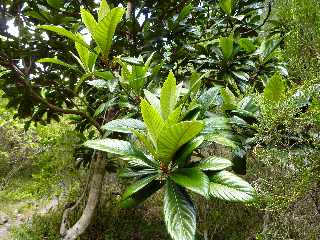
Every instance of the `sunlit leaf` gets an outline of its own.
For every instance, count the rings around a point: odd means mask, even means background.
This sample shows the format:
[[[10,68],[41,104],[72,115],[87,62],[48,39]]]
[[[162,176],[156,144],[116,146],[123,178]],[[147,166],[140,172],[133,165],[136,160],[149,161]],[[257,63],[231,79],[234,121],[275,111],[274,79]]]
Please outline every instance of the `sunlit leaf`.
[[[171,179],[178,184],[188,189],[206,197],[207,197],[208,193],[209,185],[209,179],[206,174],[202,172],[199,168],[183,168],[176,171],[170,175],[170,179]]]
[[[210,177],[209,194],[214,197],[229,201],[239,201],[244,202],[253,201],[255,194],[254,190],[249,183],[234,174],[227,171],[220,171]]]
[[[169,233],[174,240],[195,240],[196,224],[196,210],[189,196],[184,189],[180,187],[171,181],[167,181],[165,194],[164,201],[164,210],[165,222]]]

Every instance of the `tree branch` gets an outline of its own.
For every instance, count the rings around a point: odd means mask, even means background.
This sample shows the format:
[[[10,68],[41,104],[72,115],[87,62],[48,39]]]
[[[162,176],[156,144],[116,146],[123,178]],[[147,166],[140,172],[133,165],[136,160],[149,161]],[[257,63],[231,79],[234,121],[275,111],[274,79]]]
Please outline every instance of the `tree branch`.
[[[2,61],[0,61],[0,65],[4,66],[9,69],[13,71],[15,75],[26,87],[32,97],[36,100],[44,105],[45,105],[50,109],[58,113],[71,114],[78,115],[83,117],[89,120],[90,122],[99,132],[101,134],[103,133],[99,124],[90,116],[86,113],[78,110],[70,109],[65,109],[52,104],[38,94],[33,88],[30,82],[26,77],[25,75],[15,64]]]
[[[253,29],[247,31],[243,33],[240,34],[243,35],[244,35],[256,30],[260,28],[265,25],[265,24],[269,18],[271,14],[271,8],[272,10],[271,6],[271,2],[269,2],[268,5],[268,12],[266,17],[262,23],[258,26]]]

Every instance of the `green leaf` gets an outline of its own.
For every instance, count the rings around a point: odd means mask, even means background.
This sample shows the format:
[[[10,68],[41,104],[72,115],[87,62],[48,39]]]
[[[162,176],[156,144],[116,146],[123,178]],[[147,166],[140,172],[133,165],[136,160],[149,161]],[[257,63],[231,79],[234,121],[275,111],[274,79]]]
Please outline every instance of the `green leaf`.
[[[123,193],[122,198],[124,200],[131,196],[131,195],[135,193],[143,188],[156,178],[158,177],[158,174],[153,175],[149,176],[148,176],[136,181],[128,187],[127,188],[125,192]]]
[[[64,0],[47,0],[47,3],[52,7],[58,9],[64,6]]]
[[[123,140],[104,138],[106,139],[89,140],[84,143],[84,146],[98,150],[123,156],[125,160],[126,159],[129,160],[133,158],[137,158],[146,159],[145,155],[140,151],[135,148],[130,142],[124,141]]]
[[[2,70],[4,71],[0,71],[0,78],[5,75],[10,73],[12,71],[10,70]]]
[[[98,21],[100,22],[104,17],[110,13],[110,9],[106,1],[107,0],[101,0],[98,12]]]
[[[118,176],[124,178],[141,177],[145,177],[147,175],[155,174],[159,172],[158,170],[150,168],[146,168],[141,170],[132,169],[127,167],[128,168],[121,169],[119,172]]]
[[[165,194],[164,201],[164,213],[166,226],[169,233],[174,240],[195,240],[196,224],[196,210],[194,205],[189,196],[184,189],[169,180],[167,181]]]
[[[95,118],[101,114],[102,112],[106,110],[110,107],[116,104],[115,100],[118,98],[113,98],[111,99],[106,102],[101,104],[96,110],[93,116]]]
[[[231,161],[227,159],[222,157],[211,156],[201,160],[200,162],[196,164],[196,167],[202,170],[207,171],[218,171],[223,170],[228,167],[232,166],[232,162]]]
[[[157,144],[158,148],[158,156],[160,161],[164,162],[169,163],[172,159],[177,150],[183,145],[191,140],[196,136],[197,136],[202,129],[204,125],[201,121],[185,121],[169,126],[165,126],[161,131],[159,135]]]
[[[209,179],[206,174],[202,172],[199,168],[181,168],[183,169],[179,169],[171,174],[170,178],[178,184],[188,189],[206,197],[208,196],[209,184]]]
[[[223,98],[223,109],[226,110],[233,110],[237,108],[237,104],[236,99],[232,92],[226,87],[227,88],[222,88],[220,91]]]
[[[227,171],[221,171],[210,177],[209,192],[210,196],[218,198],[229,201],[236,201],[245,202],[252,201],[254,198],[255,192],[249,183],[234,174]]]
[[[264,92],[263,94],[265,99],[274,102],[278,102],[281,100],[285,93],[285,85],[283,80],[280,74],[278,73],[276,73],[270,78],[264,90]]]
[[[222,87],[213,87],[208,89],[198,98],[199,105],[200,103],[201,107],[202,110],[206,111],[210,108],[212,104],[217,103],[218,99],[218,96],[220,92],[220,88]]]
[[[233,52],[233,38],[231,37],[221,37],[219,40],[219,45],[222,51],[223,55],[225,59],[229,59],[232,56]]]
[[[272,38],[265,40],[262,42],[260,47],[258,50],[263,59],[263,63],[265,63],[269,61],[271,59],[275,52],[275,50],[277,50],[281,43],[283,39],[283,38],[278,39],[277,36],[276,38]]]
[[[191,4],[187,4],[189,5],[184,6],[180,13],[179,14],[176,20],[175,21],[176,24],[179,23],[185,19],[190,14],[193,9],[193,6]]]
[[[130,208],[138,206],[140,204],[153,194],[156,192],[164,185],[164,181],[160,181],[154,180],[131,196],[121,202],[121,207],[124,208]]]
[[[137,93],[141,93],[140,92],[144,86],[145,80],[149,75],[149,74],[144,68],[144,67],[133,65],[131,66],[132,71],[128,80],[129,80],[129,84],[131,88],[133,88]]]
[[[101,48],[99,44],[95,38],[94,33],[98,26],[98,24],[94,18],[92,14],[83,8],[81,8],[80,12],[82,20],[82,21],[85,25],[99,46]]]
[[[168,117],[166,121],[166,125],[170,125],[178,123],[180,119],[181,111],[181,106],[180,106],[176,108]]]
[[[88,64],[90,52],[88,48],[85,47],[81,44],[77,42],[76,41],[75,46],[81,61],[81,63],[80,63],[84,70],[84,71],[88,72],[92,70],[91,69],[90,70]]]
[[[145,160],[147,159],[142,160],[138,158],[137,158],[128,159],[131,161],[128,161],[128,167],[133,168],[144,169],[151,168],[158,169],[159,165],[155,161],[151,160]]]
[[[155,53],[156,52],[151,52],[153,53],[149,56],[144,65],[145,69],[149,69],[152,59]]]
[[[230,134],[226,132],[219,132],[221,133],[214,134],[210,134],[205,136],[205,140],[210,142],[214,142],[219,144],[225,146],[233,148],[236,148],[237,146],[235,142],[230,139]]]
[[[220,0],[219,4],[220,6],[223,10],[223,11],[229,15],[232,13],[233,1],[234,0]]]
[[[157,141],[158,137],[159,134],[164,125],[164,122],[162,118],[156,109],[152,106],[144,99],[142,99],[141,104],[141,111],[144,122],[146,125],[149,133],[152,139],[155,146],[156,146]]]
[[[81,16],[84,23],[90,32],[92,36],[101,50],[103,57],[107,59],[108,58],[110,47],[111,49],[112,40],[116,27],[121,20],[122,17],[125,11],[123,8],[117,7],[109,11],[107,11],[105,16],[97,23],[94,18],[89,12],[84,9],[81,9]]]
[[[107,82],[104,80],[100,79],[96,79],[94,80],[90,80],[86,81],[87,84],[93,86],[97,88],[107,88]]]
[[[80,65],[81,64],[86,72],[92,72],[94,69],[97,57],[98,57],[98,54],[95,52],[91,52],[90,49],[89,49],[85,47],[81,44],[77,42],[75,42],[75,46],[81,61]],[[82,34],[77,33],[77,36],[82,39],[84,38],[80,35]],[[78,58],[77,60],[79,61]]]
[[[125,57],[121,57],[120,59],[124,62],[129,63],[131,65],[144,66],[144,63],[142,59],[141,58]]]
[[[150,153],[154,156],[156,155],[155,149],[153,144],[150,139],[150,138],[147,137],[147,135],[138,131],[133,131],[134,134],[138,139],[145,147],[149,152]]]
[[[40,29],[44,29],[45,30],[52,31],[58,34],[66,37],[76,42],[78,42],[84,46],[90,49],[90,46],[81,38],[80,38],[75,34],[71,32],[60,26],[45,25],[41,25],[37,27]]]
[[[204,138],[203,136],[199,136],[190,141],[179,149],[177,153],[174,155],[177,157],[176,160],[175,160],[179,167],[181,167],[185,165],[187,159],[191,156],[192,152],[200,146],[204,140]]]
[[[107,71],[98,71],[94,73],[94,75],[101,78],[105,80],[110,80],[114,79],[114,77],[112,73],[113,72]]]
[[[152,106],[157,110],[158,110],[159,113],[161,113],[160,100],[156,95],[145,89],[144,88],[144,93],[145,97]]]
[[[239,79],[240,79],[244,81],[249,81],[250,77],[249,74],[246,73],[241,71],[232,71],[232,72],[234,75],[235,76]]]
[[[67,68],[72,69],[76,71],[78,71],[78,69],[74,66],[64,62],[56,58],[43,58],[38,60],[35,62],[42,63],[51,63],[61,65]]]
[[[162,117],[166,120],[170,114],[174,109],[177,102],[176,82],[176,80],[174,76],[172,71],[170,71],[168,76],[162,87],[161,91],[160,100],[161,109]]]
[[[183,116],[182,119],[183,121],[194,120],[196,120],[200,113],[201,109],[202,106],[198,104],[194,104],[194,105],[189,106],[189,110],[188,108],[186,112],[185,111]]]
[[[133,131],[131,130],[145,130],[146,126],[145,125],[142,121],[135,119],[117,119],[109,122],[102,126],[102,129],[117,132],[128,133],[132,133]]]
[[[239,40],[239,44],[240,48],[244,49],[246,52],[251,53],[255,51],[256,50],[256,46],[254,44],[250,39],[246,38],[242,38]]]
[[[204,119],[205,126],[201,134],[205,135],[212,134],[216,134],[221,133],[222,129],[223,131],[227,131],[230,130],[229,121],[228,119],[223,116],[215,115],[211,116],[209,117],[211,118]]]

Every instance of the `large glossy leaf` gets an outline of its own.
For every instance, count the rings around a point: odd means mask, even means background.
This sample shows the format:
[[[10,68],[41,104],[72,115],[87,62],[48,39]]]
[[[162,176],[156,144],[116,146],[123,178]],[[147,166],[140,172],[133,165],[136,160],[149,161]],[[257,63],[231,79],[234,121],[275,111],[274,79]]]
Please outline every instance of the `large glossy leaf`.
[[[246,38],[242,38],[239,40],[239,44],[240,48],[244,49],[246,52],[250,53],[255,51],[256,50],[256,46],[250,39]]]
[[[119,155],[129,159],[132,158],[145,158],[144,154],[140,151],[135,148],[130,142],[125,141],[116,139],[111,139],[108,138],[104,139],[90,140],[85,142],[84,145],[90,148]]]
[[[40,29],[44,29],[45,30],[52,31],[58,34],[66,37],[76,42],[78,42],[88,48],[90,48],[90,46],[81,38],[80,38],[75,34],[71,32],[60,26],[45,25],[41,25],[37,27]]]
[[[209,134],[205,136],[205,140],[210,142],[214,142],[221,145],[233,148],[236,148],[237,146],[237,145],[231,138],[233,137],[227,132],[219,132],[221,133],[213,134]]]
[[[166,80],[163,85],[162,89],[161,90],[160,101],[162,117],[166,120],[170,114],[174,109],[177,102],[177,101],[176,80],[172,71],[171,70]]]
[[[200,104],[201,104],[201,108],[205,111],[207,111],[212,104],[217,104],[218,102],[218,96],[220,92],[220,88],[222,87],[213,87],[208,89],[198,98],[199,105]]]
[[[36,61],[39,63],[51,63],[61,65],[67,68],[72,69],[78,71],[78,69],[74,66],[69,64],[62,61],[57,58],[43,58]]]
[[[95,74],[95,76],[99,77],[105,80],[110,80],[114,79],[114,77],[112,73],[113,72],[107,71],[97,71],[93,73]]]
[[[209,184],[209,179],[206,174],[202,172],[199,168],[183,168],[174,172],[170,175],[170,179],[171,179],[178,184],[188,189],[206,197],[208,196]]]
[[[230,130],[229,120],[223,116],[215,115],[211,115],[210,118],[204,119],[204,122],[205,126],[201,133],[201,134],[205,135],[210,134],[216,134],[221,132],[222,131],[226,131]]]
[[[138,169],[146,169],[152,167],[150,168],[158,169],[158,163],[152,160],[148,159],[149,160],[138,158],[131,158],[129,162],[128,160],[128,167]]]
[[[151,176],[147,176],[134,182],[134,183],[127,187],[126,191],[123,193],[122,198],[123,200],[129,197],[133,194],[135,193],[147,185],[157,177],[159,176],[156,174],[152,174]]]
[[[201,121],[185,121],[169,126],[165,126],[161,131],[159,135],[157,144],[158,148],[158,155],[159,159],[163,162],[169,163],[176,152],[180,147],[191,140],[196,136],[197,136],[202,129],[204,125]]]
[[[138,191],[137,192],[121,202],[121,207],[124,208],[130,208],[138,206],[140,204],[153,194],[159,190],[164,184],[164,181],[153,180],[153,181]]]
[[[279,73],[276,73],[270,78],[264,90],[264,98],[270,101],[275,102],[279,102],[283,96],[285,92],[285,85],[283,80]]]
[[[141,104],[141,111],[144,122],[146,125],[150,135],[152,139],[155,146],[158,138],[158,136],[164,125],[164,122],[162,118],[156,109],[147,102],[146,100],[142,99]]]
[[[226,13],[229,15],[231,14],[232,10],[233,0],[220,0],[219,3],[220,6],[224,11]]]
[[[220,91],[223,98],[223,109],[226,110],[233,110],[237,108],[237,102],[235,97],[231,91],[230,92],[229,88],[222,88]]]
[[[76,41],[75,46],[79,56],[80,57],[78,61],[79,63],[86,72],[92,71],[90,70],[88,65],[90,53],[88,48],[85,47],[81,44],[77,42]]]
[[[172,125],[178,123],[180,119],[181,111],[181,106],[177,107],[175,110],[174,109],[168,117],[166,121],[167,126],[168,125]]]
[[[145,147],[148,152],[154,156],[156,156],[155,148],[152,142],[152,141],[145,133],[134,130],[133,132],[134,134],[138,139]]]
[[[221,37],[219,40],[219,45],[222,51],[223,55],[225,59],[229,59],[232,56],[233,52],[233,39],[230,37]]]
[[[127,57],[121,57],[120,59],[124,62],[129,63],[131,65],[144,66],[144,64],[143,59],[139,58]]]
[[[178,186],[173,182],[169,180],[166,185],[166,188],[164,200],[164,213],[166,226],[169,233],[174,240],[195,240],[196,222],[196,210],[194,205],[189,196],[182,187]]]
[[[235,76],[239,79],[245,81],[249,81],[250,78],[249,74],[246,73],[242,71],[232,71],[232,72],[234,75]]]
[[[144,93],[145,97],[152,106],[161,114],[160,99],[154,94],[147,90],[144,90]]]
[[[129,79],[129,83],[131,88],[134,89],[138,94],[142,90],[144,86],[145,80],[149,75],[149,74],[144,67],[133,65],[131,69],[132,69],[131,75]]]
[[[281,43],[283,39],[281,37],[280,39],[274,38],[270,38],[272,39],[268,39],[264,41],[263,41],[258,51],[261,55],[264,63],[268,62],[272,56],[273,56],[275,51],[279,46]]]
[[[224,200],[231,201],[239,201],[244,202],[253,201],[255,193],[254,190],[249,183],[234,174],[227,171],[221,171],[210,177],[209,192],[210,196],[219,198]]]
[[[110,10],[110,9],[106,1],[107,0],[101,0],[98,12],[98,21],[100,22],[105,16],[109,14]]]
[[[98,56],[99,55],[95,52],[92,52],[81,44],[77,42],[76,41],[75,46],[76,48],[82,64],[81,64],[86,72],[92,72],[94,69],[95,63]],[[76,34],[81,38],[83,37],[79,34]]]
[[[175,160],[179,167],[185,166],[184,165],[190,156],[191,156],[192,152],[200,146],[204,140],[204,137],[202,136],[198,136],[191,141],[182,146],[175,155]]]
[[[135,130],[145,130],[145,125],[142,121],[135,119],[117,119],[109,122],[102,126],[102,129],[117,132],[128,133],[132,133],[134,129]]]
[[[96,41],[94,34],[95,30],[98,26],[98,24],[94,18],[92,14],[83,8],[81,8],[80,12],[82,20],[82,21],[85,25],[87,29],[88,29],[92,36],[95,40]],[[98,42],[97,43],[100,48],[101,48]]]
[[[222,157],[211,156],[201,160],[200,162],[196,164],[196,167],[202,170],[207,171],[218,171],[223,170],[228,167],[232,166],[232,162],[231,161],[227,159]]]
[[[153,175],[160,171],[156,170],[158,169],[146,168],[140,170],[134,169],[128,167],[120,170],[118,176],[124,178],[141,177],[145,177],[147,175]]]
[[[116,29],[116,27],[121,20],[122,17],[125,11],[124,9],[120,7],[116,7],[109,11],[110,12],[107,11],[105,16],[97,23],[89,12],[83,9],[81,9],[81,13],[82,19],[86,26],[89,30],[94,39],[100,48],[103,55],[106,59],[108,57],[109,51],[111,47],[112,41],[113,36]]]
[[[182,21],[187,17],[188,17],[188,16],[193,9],[193,6],[190,4],[187,5],[182,9],[177,18],[175,22],[176,24]]]
[[[58,9],[64,6],[64,0],[47,0],[47,3],[52,7]]]

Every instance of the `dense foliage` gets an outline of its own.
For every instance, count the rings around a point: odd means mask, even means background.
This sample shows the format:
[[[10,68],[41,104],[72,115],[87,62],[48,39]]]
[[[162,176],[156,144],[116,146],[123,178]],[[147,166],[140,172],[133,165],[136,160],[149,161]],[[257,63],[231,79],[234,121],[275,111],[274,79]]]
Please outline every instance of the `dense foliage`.
[[[319,64],[319,2],[312,0],[291,0],[270,2],[262,0],[160,1],[99,1],[99,5],[94,1],[5,1],[0,4],[0,79],[0,87],[4,92],[3,97],[8,99],[7,108],[16,108],[15,117],[23,118],[25,128],[30,134],[21,133],[12,136],[10,127],[5,128],[4,139],[12,139],[1,146],[0,153],[5,152],[7,161],[27,163],[21,156],[6,153],[18,142],[30,142],[16,145],[27,159],[33,159],[38,145],[33,143],[40,137],[42,151],[30,165],[40,171],[32,176],[39,184],[22,192],[43,195],[61,194],[55,186],[68,180],[60,175],[74,176],[74,169],[70,165],[70,157],[75,150],[76,167],[87,169],[88,181],[74,204],[66,204],[59,235],[64,239],[77,239],[94,219],[94,209],[98,209],[98,218],[105,200],[125,208],[139,209],[150,196],[163,198],[164,222],[171,237],[175,239],[216,238],[244,239],[244,235],[225,232],[223,237],[215,232],[224,209],[228,209],[231,219],[239,209],[246,214],[246,206],[228,205],[212,198],[249,203],[253,218],[257,218],[256,237],[260,239],[294,238],[293,233],[299,239],[317,239],[318,229],[313,226],[312,230],[300,232],[286,221],[287,209],[299,203],[303,197],[319,211],[319,165],[317,158],[319,153],[320,91],[318,70]],[[120,199],[110,197],[108,201],[100,196],[107,176],[115,171],[125,185],[129,184]],[[49,129],[39,126],[62,120],[57,129]],[[65,129],[66,114],[71,116],[66,120],[73,124],[77,133]],[[84,212],[74,213],[68,220],[68,215],[79,206]],[[8,26],[9,21],[18,31],[15,35]],[[235,174],[247,174],[246,178],[251,185]],[[252,206],[264,212],[256,213]],[[63,137],[55,140],[49,135]],[[50,179],[47,190],[45,179]],[[216,228],[209,223],[213,218]],[[192,192],[202,195],[202,200]],[[157,199],[157,207],[163,202]],[[52,148],[53,141],[59,141]]]

